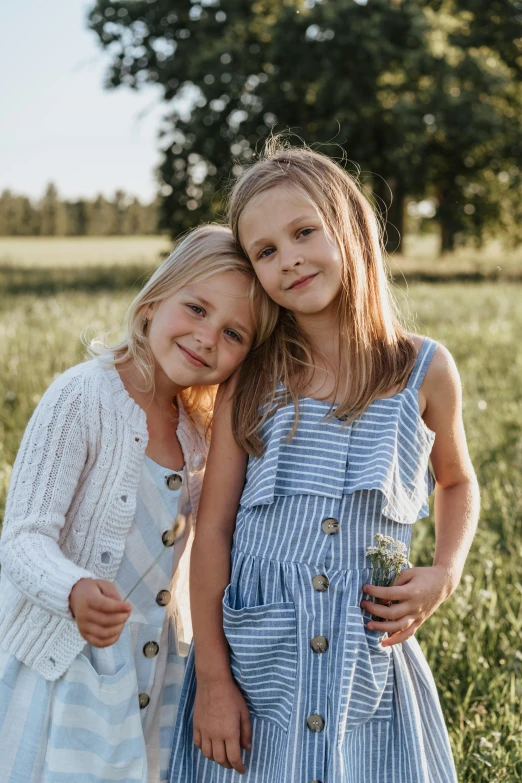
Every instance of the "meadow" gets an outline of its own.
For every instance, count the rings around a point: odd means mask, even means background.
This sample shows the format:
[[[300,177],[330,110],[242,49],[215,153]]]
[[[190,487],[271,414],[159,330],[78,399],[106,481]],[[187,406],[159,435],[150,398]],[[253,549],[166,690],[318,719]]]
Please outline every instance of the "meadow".
[[[418,633],[438,685],[458,768],[460,782],[473,783],[522,780],[522,461],[522,315],[519,253],[462,254],[437,262],[426,242],[394,262],[396,296],[411,328],[443,342],[454,355],[461,374],[464,392],[464,416],[470,451],[481,485],[482,511],[479,528],[460,587]],[[48,384],[67,367],[83,358],[84,350],[78,336],[89,325],[93,334],[119,325],[133,293],[170,244],[162,237],[145,239],[133,247],[135,240],[76,241],[75,253],[69,240],[53,240],[23,248],[20,240],[0,240],[0,521],[14,458],[27,420]],[[433,525],[428,518],[417,523],[412,560],[418,565],[429,564],[433,546]]]

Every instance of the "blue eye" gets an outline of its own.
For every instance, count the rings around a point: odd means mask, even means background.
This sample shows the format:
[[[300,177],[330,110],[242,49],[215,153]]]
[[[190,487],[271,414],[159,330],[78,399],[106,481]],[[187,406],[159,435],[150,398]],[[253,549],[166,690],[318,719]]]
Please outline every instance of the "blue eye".
[[[225,333],[233,339],[238,341],[241,342],[241,338],[235,331],[228,329],[229,330],[225,330]]]
[[[258,258],[266,258],[274,252],[275,252],[275,248],[271,247],[267,248],[266,248],[259,254]]]
[[[311,233],[312,233],[314,229],[310,228],[304,228],[306,229],[302,229],[299,233],[300,236],[307,236]]]
[[[194,312],[199,315],[204,315],[204,311],[205,312],[200,306],[194,305],[188,305],[188,308]]]

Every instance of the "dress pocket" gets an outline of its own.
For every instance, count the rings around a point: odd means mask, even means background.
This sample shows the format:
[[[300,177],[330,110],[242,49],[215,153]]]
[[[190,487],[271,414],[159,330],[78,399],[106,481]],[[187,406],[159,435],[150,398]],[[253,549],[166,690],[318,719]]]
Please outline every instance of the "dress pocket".
[[[116,769],[119,780],[142,782],[145,774],[145,750],[139,706],[137,681],[134,660],[129,660],[110,674],[100,674],[86,655],[79,653],[67,671],[56,683],[52,705],[46,759],[47,781],[61,780],[61,774],[74,769],[77,779],[114,779]]]
[[[259,718],[271,721],[285,731],[288,727],[293,703],[297,670],[297,624],[294,604],[290,602],[270,604],[237,609],[230,606],[230,586],[228,586],[223,601],[223,620],[224,630],[230,649],[230,658],[232,672],[245,697],[250,711]]]
[[[368,722],[377,720],[388,721],[392,719],[393,679],[393,658],[389,647],[382,647],[380,643],[385,634],[367,630],[364,625],[364,617],[359,607],[348,607],[344,651],[341,699],[340,740],[345,732],[352,730]]]

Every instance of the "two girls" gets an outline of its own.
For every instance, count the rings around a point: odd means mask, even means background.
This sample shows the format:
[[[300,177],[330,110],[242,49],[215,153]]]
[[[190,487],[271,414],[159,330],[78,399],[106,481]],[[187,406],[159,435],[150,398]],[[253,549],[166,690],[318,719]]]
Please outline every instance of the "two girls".
[[[229,229],[210,225],[190,233],[155,273],[127,311],[125,338],[113,348],[103,345],[92,349],[101,355],[70,369],[50,385],[30,419],[13,470],[0,545],[0,783],[87,782],[158,783],[165,780],[184,665],[184,635],[180,605],[184,586],[172,579],[191,534],[207,450],[204,421],[212,399],[209,388],[226,380],[250,352],[266,340],[276,323],[278,308],[261,289],[249,263],[239,254]]]
[[[282,309],[277,330],[219,394],[191,564],[191,598],[194,639],[181,696],[170,771],[170,783],[233,783],[243,774],[252,783],[456,783],[456,773],[433,678],[413,634],[457,586],[478,518],[478,488],[467,450],[461,416],[461,391],[458,373],[447,350],[430,339],[405,332],[393,312],[382,259],[377,222],[369,204],[348,175],[330,159],[305,149],[280,150],[253,165],[238,181],[231,196],[230,223],[264,290]],[[374,588],[366,551],[379,533],[409,546],[414,523],[428,514],[428,496],[435,486],[436,547],[432,566],[403,570],[394,588]]]

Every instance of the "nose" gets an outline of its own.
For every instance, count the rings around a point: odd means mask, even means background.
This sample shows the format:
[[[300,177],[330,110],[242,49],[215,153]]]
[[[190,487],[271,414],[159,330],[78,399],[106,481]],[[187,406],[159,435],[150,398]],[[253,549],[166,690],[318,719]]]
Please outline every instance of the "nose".
[[[296,267],[302,265],[304,260],[301,248],[289,247],[280,250],[280,267],[281,271],[290,271]]]
[[[208,320],[199,324],[199,328],[194,333],[194,338],[200,345],[202,347],[210,351],[215,350],[217,342],[219,330],[217,326],[211,323]]]

